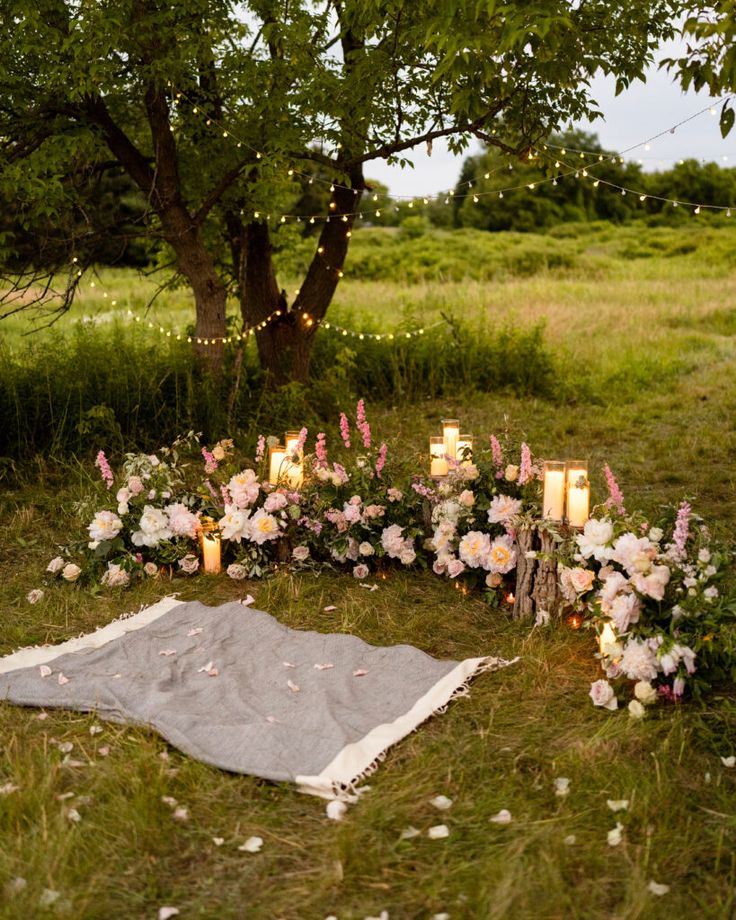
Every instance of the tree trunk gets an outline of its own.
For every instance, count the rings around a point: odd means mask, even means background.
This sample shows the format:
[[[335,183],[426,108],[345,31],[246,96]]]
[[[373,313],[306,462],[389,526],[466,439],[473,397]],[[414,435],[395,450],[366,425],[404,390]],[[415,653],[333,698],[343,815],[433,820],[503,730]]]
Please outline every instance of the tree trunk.
[[[268,226],[263,222],[252,222],[244,230],[244,252],[241,264],[241,308],[245,325],[255,329],[260,361],[268,376],[268,386],[278,387],[292,381],[305,383],[309,376],[311,354],[315,335],[324,318],[341,277],[363,185],[362,170],[358,168],[349,176],[353,188],[337,187],[334,193],[330,215],[325,221],[315,253],[301,288],[290,308],[285,292],[279,290],[272,261],[272,247]]]
[[[562,606],[562,598],[558,582],[558,567],[555,558],[549,558],[555,552],[556,544],[546,531],[540,531],[540,552],[541,556],[538,562],[532,595],[537,611],[547,611],[553,618],[559,614]]]
[[[535,566],[535,560],[527,558],[527,554],[534,546],[535,528],[526,526],[519,528],[517,535],[518,550],[516,568],[516,584],[513,614],[514,620],[525,620],[532,616],[534,605],[532,595]]]

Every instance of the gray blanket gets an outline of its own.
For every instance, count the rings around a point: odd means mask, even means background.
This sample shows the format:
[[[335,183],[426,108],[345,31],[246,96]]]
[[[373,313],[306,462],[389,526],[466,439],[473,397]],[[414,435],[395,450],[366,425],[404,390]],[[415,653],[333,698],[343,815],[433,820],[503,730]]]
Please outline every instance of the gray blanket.
[[[17,704],[94,711],[102,718],[152,727],[183,752],[219,768],[269,779],[295,781],[306,791],[330,797],[365,774],[385,750],[452,698],[476,671],[506,664],[498,659],[469,659],[464,662],[435,660],[412,646],[374,647],[353,636],[291,630],[266,613],[234,602],[215,607],[167,599],[145,611],[61,646],[26,649],[0,660],[0,698]]]

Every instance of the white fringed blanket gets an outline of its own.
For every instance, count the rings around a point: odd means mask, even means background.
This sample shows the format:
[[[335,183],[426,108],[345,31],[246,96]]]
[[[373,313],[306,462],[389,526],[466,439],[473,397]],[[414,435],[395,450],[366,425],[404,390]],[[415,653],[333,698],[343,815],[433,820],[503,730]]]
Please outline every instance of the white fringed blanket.
[[[490,657],[440,662],[411,646],[374,647],[353,636],[291,630],[266,613],[234,602],[215,607],[167,598],[137,614],[116,621],[91,634],[51,647],[27,648],[0,659],[0,699],[17,704],[97,712],[101,718],[152,727],[181,751],[219,768],[274,780],[296,782],[303,791],[330,798],[342,794],[370,770],[385,751],[450,701],[478,671],[498,669],[512,662]]]

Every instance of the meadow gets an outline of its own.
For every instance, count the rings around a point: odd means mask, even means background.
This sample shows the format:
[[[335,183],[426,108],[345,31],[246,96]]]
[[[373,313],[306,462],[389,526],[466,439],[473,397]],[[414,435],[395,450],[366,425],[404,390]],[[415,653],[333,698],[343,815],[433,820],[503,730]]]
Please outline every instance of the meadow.
[[[478,918],[731,918],[736,910],[736,771],[721,762],[736,753],[736,699],[731,685],[720,686],[707,701],[660,707],[641,722],[592,708],[586,693],[598,675],[590,635],[560,623],[531,629],[429,574],[395,572],[369,593],[348,576],[279,574],[243,585],[221,578],[150,580],[124,593],[54,585],[36,607],[24,599],[78,522],[74,509],[96,474],[90,460],[102,446],[114,462],[136,431],[147,446],[197,417],[198,391],[180,349],[156,329],[182,331],[192,319],[186,290],[164,293],[138,325],[126,313],[142,315],[154,284],[130,271],[103,269],[87,280],[73,312],[50,329],[29,338],[23,316],[0,322],[0,582],[4,585],[0,653],[34,643],[63,641],[173,592],[211,604],[253,593],[256,605],[294,627],[350,632],[378,645],[409,642],[443,659],[491,654],[522,659],[510,669],[477,677],[469,695],[391,750],[361,800],[339,824],[326,819],[323,802],[254,778],[226,774],[185,758],[149,731],[105,724],[88,715],[0,706],[0,781],[20,788],[0,797],[0,917],[153,918],[164,904],[178,907],[181,917],[362,920],[388,910],[391,920]],[[503,431],[529,442],[536,455],[589,458],[594,501],[605,497],[601,466],[610,463],[630,505],[655,516],[662,505],[687,497],[718,538],[732,543],[736,518],[736,230],[695,220],[682,228],[564,226],[551,235],[426,232],[420,225],[394,231],[359,230],[329,319],[356,331],[412,330],[447,317],[450,321],[405,344],[342,342],[326,330],[313,393],[293,392],[279,403],[258,401],[256,370],[249,376],[231,430],[212,430],[212,438],[233,434],[250,452],[257,432],[274,433],[306,421],[335,434],[334,411],[365,395],[373,428],[409,466],[423,464],[426,440],[445,416],[459,417],[477,436]],[[76,369],[79,378],[94,370],[93,389],[62,400]],[[171,796],[188,809],[188,821],[176,822],[161,796]],[[295,280],[303,257],[299,248],[282,263]],[[425,831],[438,822],[450,826],[447,840],[430,840]],[[167,389],[171,366],[180,367],[178,403]],[[265,841],[256,855],[237,850],[253,834]],[[441,793],[454,800],[449,812],[438,812],[429,801]],[[606,836],[621,821],[623,843],[611,848]],[[557,777],[570,778],[570,795],[555,795]],[[607,800],[628,799],[628,810],[612,813]],[[504,807],[513,817],[505,826],[490,821]],[[647,889],[651,880],[670,887],[661,897]],[[71,766],[57,746],[72,742]]]

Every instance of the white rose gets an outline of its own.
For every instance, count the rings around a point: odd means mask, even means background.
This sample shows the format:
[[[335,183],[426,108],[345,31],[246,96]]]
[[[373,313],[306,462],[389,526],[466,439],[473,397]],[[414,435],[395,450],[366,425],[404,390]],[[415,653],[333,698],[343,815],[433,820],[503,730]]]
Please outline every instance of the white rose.
[[[88,527],[89,534],[92,541],[97,541],[99,542],[113,540],[120,532],[122,528],[122,522],[118,516],[112,512],[108,511],[102,511],[95,514],[94,519]]]
[[[182,571],[187,574],[195,574],[199,568],[199,561],[197,557],[192,554],[189,554],[178,560],[178,564]]]
[[[44,591],[38,588],[30,591],[27,596],[27,601],[31,604],[35,604],[42,599],[44,595]]]
[[[73,563],[69,563],[64,566],[61,574],[64,579],[69,582],[75,582],[79,577],[81,573],[80,567]]]
[[[65,560],[60,555],[51,560],[47,567],[46,571],[50,573],[55,575],[59,573],[64,568],[65,564]]]
[[[628,706],[629,714],[632,719],[639,720],[643,718],[645,714],[644,706],[638,700],[634,699],[629,702]]]
[[[309,546],[301,545],[294,548],[292,552],[292,556],[296,561],[301,562],[305,561],[309,557],[310,553]]]
[[[507,481],[512,482],[518,480],[519,471],[519,467],[515,465],[508,464],[504,473],[504,477]]]
[[[647,705],[654,703],[657,698],[657,692],[656,690],[649,681],[638,681],[634,687],[634,695],[642,704]]]
[[[359,551],[360,555],[366,556],[370,556],[374,554],[375,550],[371,543],[366,541],[360,543],[359,547]]]
[[[463,507],[470,508],[474,505],[475,497],[471,490],[463,490],[460,494],[458,499],[460,503]]]
[[[158,573],[158,568],[156,564],[152,562],[147,562],[144,566],[144,573],[150,577],[155,577]]]
[[[595,706],[601,707],[610,710],[615,710],[618,706],[618,702],[613,689],[609,683],[605,679],[600,679],[591,684],[591,688],[589,694]]]
[[[242,580],[246,578],[247,574],[246,568],[242,564],[236,563],[232,563],[227,567],[226,573],[232,580]]]
[[[663,532],[661,528],[656,527],[652,527],[649,531],[648,536],[650,540],[654,543],[659,543],[663,536]]]
[[[107,569],[101,579],[101,584],[111,587],[124,587],[128,586],[130,579],[128,572],[123,569],[119,564],[109,563]]]

